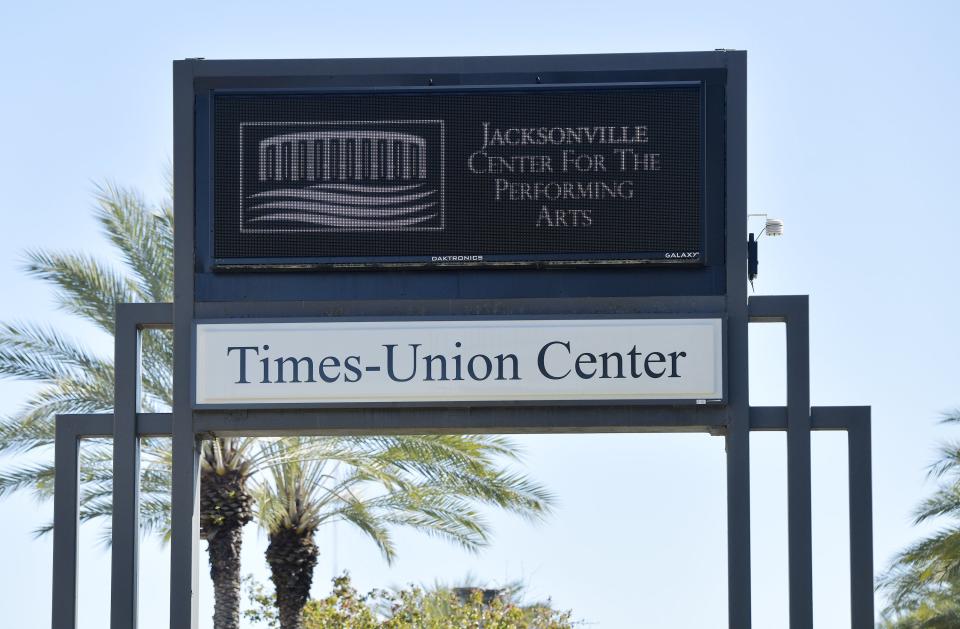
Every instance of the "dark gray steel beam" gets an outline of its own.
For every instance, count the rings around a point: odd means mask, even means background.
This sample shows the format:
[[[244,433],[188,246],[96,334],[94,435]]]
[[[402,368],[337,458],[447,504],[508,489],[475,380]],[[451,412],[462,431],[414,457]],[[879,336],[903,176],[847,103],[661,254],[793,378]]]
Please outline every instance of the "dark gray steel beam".
[[[740,629],[750,629],[752,621],[750,502],[750,438],[747,317],[748,299],[746,290],[747,276],[747,262],[745,252],[747,224],[747,55],[745,51],[719,53],[727,69],[726,108],[726,210],[727,214],[726,263],[727,267],[726,286],[728,305],[727,374],[735,374],[728,381],[728,399],[729,419],[725,439],[727,462],[726,471],[728,543],[728,627]]]
[[[173,303],[130,303],[118,305],[118,309],[122,310],[127,322],[135,326],[138,330],[153,329],[173,329]]]
[[[115,324],[115,396],[113,420],[113,495],[111,561],[111,629],[135,629],[137,625],[139,515],[140,447],[138,419],[140,399],[140,334],[143,329],[172,327],[172,304],[121,304],[117,306]]]
[[[172,413],[141,413],[137,415],[137,429],[139,437],[170,437],[172,433]]]
[[[115,395],[113,421],[113,496],[111,562],[111,629],[135,629],[137,624],[140,457],[140,440],[136,430],[140,396],[140,337],[136,305],[122,304],[117,307],[114,332],[115,344]]]
[[[810,417],[811,429],[819,431],[846,431],[848,440],[850,575],[852,629],[870,629],[874,625],[872,482],[871,441],[871,408],[866,406],[812,407]],[[787,429],[787,409],[783,407],[752,407],[751,412],[751,429],[758,430],[782,431]]]
[[[809,329],[808,296],[757,296],[750,299],[749,310],[750,322],[782,322],[786,323],[787,402],[788,520],[788,546],[790,607],[789,614],[791,629],[809,629],[813,625],[811,474],[809,356]]]
[[[811,629],[813,625],[812,530],[811,445],[809,359],[809,330],[808,297],[798,296],[791,299],[786,325],[787,393],[788,523],[788,543],[790,594],[790,629]]]
[[[789,310],[793,305],[791,302],[795,297],[805,297],[803,296],[783,296],[779,295],[769,296],[760,296],[754,295],[749,298],[749,308],[748,310],[750,323],[786,323],[788,318]]]
[[[851,601],[853,629],[872,628],[874,610],[873,580],[870,407],[811,407],[810,423],[813,430],[849,431],[849,442]],[[76,599],[77,549],[76,532],[77,500],[76,467],[69,460],[71,451],[75,461],[78,438],[111,437],[113,420],[112,414],[58,415],[57,422],[56,453],[57,474],[54,503],[56,529],[54,539],[53,629],[75,629]],[[751,430],[787,431],[787,407],[751,407],[750,412]],[[137,414],[138,435],[143,436],[170,436],[173,416],[168,413]],[[231,413],[219,418],[229,428],[237,428],[237,422],[245,422],[244,413]],[[204,430],[220,424],[208,416],[201,416],[199,420]],[[264,417],[267,421],[285,424],[287,417]],[[325,429],[316,427],[317,434],[332,434],[329,424]],[[675,432],[675,428],[664,426],[659,430]],[[285,428],[273,434],[289,434],[290,430]],[[245,429],[236,434],[248,434]],[[74,470],[72,482],[69,470]]]
[[[113,438],[113,413],[91,413],[89,414],[61,414],[56,416],[69,424],[79,439],[106,438]],[[142,437],[152,436],[161,437],[171,435],[172,413],[138,413],[137,418],[138,434]]]
[[[811,410],[810,417],[811,429],[815,431],[849,431],[856,422],[869,422],[871,407],[867,406],[813,406]],[[750,407],[751,431],[785,431],[787,427],[787,407],[778,406],[774,407]]]
[[[76,629],[78,549],[77,538],[79,507],[78,501],[79,489],[79,440],[83,438],[108,437],[112,434],[112,414],[66,414],[55,416],[54,462],[56,471],[54,483],[54,538],[53,542],[52,629]]]
[[[192,335],[194,287],[194,242],[193,238],[194,196],[194,80],[197,61],[179,61],[173,65],[174,115],[174,247],[174,394],[172,432],[171,544],[170,599],[170,629],[198,629],[199,554],[199,449],[193,425],[190,376],[193,372],[192,362]]]
[[[62,420],[79,439],[94,438],[108,438],[112,437],[113,425],[113,413],[81,413],[79,414],[60,414],[56,416],[58,422]]]
[[[871,407],[867,406],[816,406],[811,409],[811,425],[813,430],[822,431],[838,430],[849,431],[853,429],[857,423],[865,421],[869,424]]]
[[[787,427],[787,411],[786,407],[750,407],[750,429],[753,431],[785,431]]]
[[[450,73],[455,74],[475,72],[502,73],[565,71],[668,69],[720,68],[730,55],[742,54],[742,51],[703,51],[698,52],[559,55],[494,56],[478,57],[438,57],[371,59],[299,59],[275,60],[186,60],[196,64],[195,76],[199,78],[250,77],[338,76],[360,74],[372,74],[381,75],[419,73]]]
[[[79,444],[75,426],[66,416],[57,416],[56,420],[55,437],[54,520],[52,604],[52,629],[75,629],[77,604],[77,552]]]
[[[502,301],[468,299],[446,300],[389,300],[301,301],[297,302],[283,301],[244,303],[226,301],[200,302],[196,305],[196,317],[207,319],[228,318],[241,311],[245,317],[282,318],[311,317],[349,317],[359,319],[381,320],[385,317],[395,318],[400,311],[407,317],[422,317],[497,316],[508,312],[510,317],[563,315],[567,319],[581,313],[585,318],[595,317],[599,311],[608,315],[643,315],[714,314],[725,312],[724,298],[715,296],[686,297],[579,298],[575,300],[566,298],[510,299],[508,310]]]
[[[849,497],[851,586],[852,629],[871,629],[874,625],[873,550],[871,430],[870,408],[866,408],[851,416],[848,432]]]
[[[111,438],[114,430],[114,415],[110,413],[95,414],[69,414],[57,415],[55,419],[55,448],[54,523],[52,607],[52,629],[76,629],[78,552],[77,534],[79,509],[79,484],[78,480],[80,439],[89,438]],[[138,431],[141,436],[152,435],[161,436],[170,434],[170,414],[142,414],[137,416]]]
[[[855,422],[869,422],[871,406],[813,406],[811,410],[811,429],[815,431],[848,431]],[[112,438],[113,413],[99,414],[72,414],[58,415],[76,426],[74,430],[80,438]],[[787,427],[787,408],[782,406],[750,407],[751,431],[785,431]],[[137,418],[138,434],[142,437],[171,437],[172,413],[138,413]],[[238,421],[245,421],[244,412],[221,412],[208,415],[200,414],[201,433],[212,432],[223,422],[224,429],[236,430]],[[701,426],[706,430],[712,430],[718,418],[711,409],[703,409],[705,422],[685,425],[684,427]],[[674,432],[680,423],[674,422],[669,425],[651,425],[643,428],[642,432]],[[608,426],[610,432],[632,432],[634,427]],[[282,421],[283,411],[274,411],[278,415],[266,417],[263,421]],[[538,433],[543,431],[525,429],[524,433]],[[590,425],[591,431],[598,426]]]
[[[715,406],[687,406],[682,408],[623,406],[583,406],[549,407],[526,406],[490,407],[421,408],[401,407],[318,409],[306,413],[302,410],[212,411],[196,411],[194,427],[198,433],[212,433],[222,436],[276,436],[292,434],[364,434],[445,432],[451,433],[668,432],[722,432],[726,423],[726,408]]]

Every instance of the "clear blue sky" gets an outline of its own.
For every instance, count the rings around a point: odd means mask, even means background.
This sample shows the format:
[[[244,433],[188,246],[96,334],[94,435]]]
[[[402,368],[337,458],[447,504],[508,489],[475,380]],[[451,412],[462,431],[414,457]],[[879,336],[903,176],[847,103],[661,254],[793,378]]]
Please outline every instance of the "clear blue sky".
[[[162,169],[171,153],[171,60],[185,57],[242,58],[476,55],[748,49],[750,212],[766,211],[786,220],[786,237],[762,243],[758,294],[811,294],[812,398],[815,404],[872,404],[874,408],[874,511],[877,568],[920,532],[910,525],[910,510],[931,487],[924,474],[938,440],[957,437],[957,429],[937,425],[940,412],[960,405],[957,262],[960,75],[956,42],[957,4],[950,2],[657,2],[370,2],[3,3],[0,7],[0,113],[1,319],[48,320],[108,351],[110,344],[53,309],[49,291],[19,271],[25,247],[80,249],[109,255],[90,216],[92,182],[108,178],[158,197],[163,191]],[[725,627],[725,529],[722,439],[705,436],[523,436],[529,471],[560,494],[561,506],[554,520],[538,528],[498,515],[494,547],[477,558],[419,536],[400,535],[400,561],[386,568],[370,545],[345,529],[323,532],[315,592],[325,592],[334,567],[350,569],[360,587],[459,579],[468,573],[491,582],[525,578],[535,596],[552,596],[556,604],[601,627],[690,627]],[[781,435],[753,436],[753,527],[755,626],[759,629],[786,627],[785,447]],[[841,435],[814,436],[815,611],[818,627],[847,627],[845,443]],[[30,530],[48,519],[50,508],[20,497],[0,502],[0,581],[6,627],[47,627],[49,622],[50,539],[32,540]],[[783,403],[783,333],[774,326],[752,332],[752,402],[759,405]],[[105,627],[109,557],[89,530],[82,553],[82,628]],[[166,551],[150,540],[143,550],[143,628],[165,627]],[[251,527],[244,567],[263,576],[263,541]],[[31,388],[0,382],[0,413],[16,409]],[[210,589],[203,586],[203,617],[209,618]]]

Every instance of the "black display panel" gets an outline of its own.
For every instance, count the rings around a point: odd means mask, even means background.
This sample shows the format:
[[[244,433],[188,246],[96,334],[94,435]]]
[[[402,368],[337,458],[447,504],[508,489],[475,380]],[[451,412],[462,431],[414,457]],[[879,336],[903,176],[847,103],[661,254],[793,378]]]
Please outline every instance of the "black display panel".
[[[217,94],[213,103],[213,251],[217,268],[360,265],[451,265],[636,263],[701,264],[704,256],[703,175],[703,94],[700,82],[607,87],[296,94]]]

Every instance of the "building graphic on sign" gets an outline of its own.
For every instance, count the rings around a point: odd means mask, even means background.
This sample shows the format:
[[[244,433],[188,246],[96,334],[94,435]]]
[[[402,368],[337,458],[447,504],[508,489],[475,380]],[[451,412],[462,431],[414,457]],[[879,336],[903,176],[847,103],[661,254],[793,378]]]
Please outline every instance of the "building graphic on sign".
[[[412,231],[443,228],[443,121],[337,121],[275,125],[271,123],[244,123],[241,128],[241,147],[245,148],[243,126],[280,126],[283,130],[258,139],[247,133],[247,142],[256,142],[256,169],[242,170],[246,190],[241,196],[242,232],[271,231],[295,232],[326,231],[368,231],[379,232]]]

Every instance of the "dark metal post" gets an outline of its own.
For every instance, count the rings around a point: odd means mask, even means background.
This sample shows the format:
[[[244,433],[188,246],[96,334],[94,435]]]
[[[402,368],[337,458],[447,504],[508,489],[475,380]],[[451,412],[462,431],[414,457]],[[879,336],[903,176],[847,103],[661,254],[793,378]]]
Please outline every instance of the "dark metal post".
[[[172,316],[170,304],[122,304],[117,306],[115,324],[115,396],[113,420],[113,486],[111,596],[111,629],[136,629],[137,623],[140,462],[140,443],[138,421],[140,406],[140,334],[142,329],[154,327],[170,327]]]
[[[53,552],[52,629],[76,629],[77,584],[79,493],[79,439],[86,437],[109,437],[112,430],[112,414],[67,414],[55,416],[55,431],[54,530]]]
[[[55,464],[53,582],[52,595],[52,629],[76,629],[76,611],[78,544],[77,538],[79,507],[79,456],[80,438],[110,438],[113,432],[113,414],[68,414],[57,416],[55,422]],[[171,431],[170,414],[142,414],[136,417],[137,429],[139,437],[169,435]],[[151,312],[161,314],[168,323],[170,316],[169,304],[151,305]],[[145,307],[138,303],[138,308]]]
[[[736,375],[730,379],[728,393],[730,414],[726,431],[726,467],[728,546],[728,626],[737,629],[750,629],[751,621],[750,473],[750,432],[748,373],[747,302],[746,286],[747,262],[742,242],[737,240],[746,234],[746,212],[741,210],[746,207],[746,114],[747,64],[746,51],[727,52],[727,175],[728,232],[727,251],[728,349],[729,373]]]
[[[871,629],[874,625],[872,499],[871,422],[869,407],[864,412],[852,417],[848,429],[849,503],[850,535],[850,562],[852,629]]]
[[[54,526],[53,555],[52,613],[52,629],[75,629],[77,604],[77,549],[79,446],[77,435],[64,417],[57,416],[55,426],[55,435]]]
[[[115,324],[115,396],[113,430],[113,486],[111,596],[111,629],[135,629],[137,625],[140,458],[140,443],[136,424],[140,394],[139,364],[140,360],[140,339],[135,312],[127,305],[120,305],[117,309]]]
[[[752,297],[750,301],[750,320],[754,322],[786,322],[787,399],[786,418],[788,478],[788,528],[789,616],[791,629],[811,629],[813,620],[812,571],[811,468],[810,451],[811,420],[809,374],[809,323],[808,296],[774,296]]]
[[[190,385],[193,306],[193,267],[194,165],[194,98],[193,93],[194,61],[183,61],[174,63],[174,206],[176,219],[174,228],[175,250],[174,336],[174,396],[172,430],[171,564],[170,583],[170,629],[196,629],[198,621],[199,554],[199,506],[198,443],[194,432]]]
[[[811,474],[811,443],[809,365],[809,327],[808,298],[804,296],[789,297],[790,306],[786,319],[787,399],[788,526],[789,587],[790,629],[810,629],[813,624]]]

